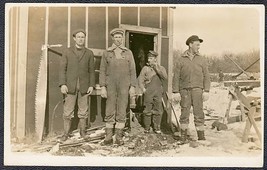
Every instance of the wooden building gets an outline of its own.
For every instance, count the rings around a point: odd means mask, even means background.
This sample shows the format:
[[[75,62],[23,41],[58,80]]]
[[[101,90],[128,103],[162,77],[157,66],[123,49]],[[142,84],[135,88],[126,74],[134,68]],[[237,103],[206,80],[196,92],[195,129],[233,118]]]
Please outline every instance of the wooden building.
[[[8,42],[8,48],[6,57],[9,57],[10,95],[10,126],[11,130],[16,137],[21,138],[34,133],[34,110],[35,92],[42,45],[47,44],[51,45],[56,44],[62,44],[64,47],[49,49],[48,60],[49,65],[48,70],[47,115],[47,131],[50,132],[52,127],[54,131],[58,131],[63,130],[62,105],[57,106],[55,117],[52,121],[55,106],[62,100],[62,95],[58,86],[58,68],[60,56],[64,49],[73,44],[72,31],[78,28],[82,28],[87,31],[86,42],[86,47],[92,50],[95,56],[96,74],[96,83],[98,80],[99,68],[102,52],[113,43],[108,33],[114,28],[119,27],[125,29],[125,46],[131,49],[137,62],[141,50],[145,56],[149,49],[159,52],[159,61],[166,69],[168,73],[168,83],[165,87],[168,92],[171,92],[172,76],[172,54],[173,28],[173,9],[166,6],[105,6],[73,5],[67,4],[58,6],[54,5],[44,6],[17,6],[13,6],[6,9],[8,15],[6,35]],[[98,99],[101,97],[96,95],[91,97],[91,112],[100,112],[97,106],[101,105]]]

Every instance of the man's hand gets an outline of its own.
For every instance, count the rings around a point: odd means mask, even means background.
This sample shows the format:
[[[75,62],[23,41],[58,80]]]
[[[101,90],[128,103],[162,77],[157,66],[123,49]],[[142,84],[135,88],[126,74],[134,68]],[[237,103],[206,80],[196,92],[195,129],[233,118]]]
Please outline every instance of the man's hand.
[[[66,94],[68,93],[68,89],[66,85],[62,85],[61,88],[61,93]]]
[[[209,92],[203,92],[202,99],[203,97],[203,102],[207,101],[209,98]]]
[[[129,94],[130,96],[134,96],[136,94],[135,91],[135,87],[131,86],[129,90]]]
[[[107,98],[107,92],[106,87],[101,87],[101,97],[103,98]]]
[[[87,91],[87,94],[90,95],[93,91],[93,87],[89,87]]]
[[[143,91],[144,94],[146,92],[146,88],[143,88],[142,92]]]
[[[173,96],[173,101],[176,102],[180,102],[181,101],[181,97],[180,93],[174,93]]]

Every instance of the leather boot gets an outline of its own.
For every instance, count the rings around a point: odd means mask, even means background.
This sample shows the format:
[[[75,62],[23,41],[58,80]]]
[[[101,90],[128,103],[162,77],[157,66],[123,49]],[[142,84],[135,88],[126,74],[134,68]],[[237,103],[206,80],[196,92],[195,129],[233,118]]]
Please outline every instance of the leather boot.
[[[64,125],[64,134],[61,138],[60,141],[63,142],[67,140],[69,136],[69,133],[71,125],[71,119],[64,119],[64,123],[63,121]]]
[[[79,126],[80,130],[79,128],[80,131],[80,134],[81,138],[85,138],[86,134],[86,119],[80,119],[79,122],[80,128]]]
[[[197,131],[198,139],[199,140],[207,140],[205,138],[204,131]]]
[[[161,115],[153,115],[153,129],[155,133],[160,134],[161,132],[160,126],[161,122]]]
[[[183,130],[182,128],[181,130],[181,136],[180,140],[178,144],[181,145],[188,143],[187,134],[187,129]]]
[[[116,138],[115,144],[117,144],[119,146],[124,144],[124,141],[122,140],[123,136],[123,130],[121,129],[116,128],[115,130]]]
[[[102,145],[112,145],[113,143],[113,137],[112,139],[113,133],[113,128],[107,128],[105,129],[106,133],[106,136],[103,142],[103,143],[100,144]]]
[[[149,133],[151,124],[151,115],[144,115],[144,120],[143,118],[144,122],[143,121],[144,125],[145,133]]]

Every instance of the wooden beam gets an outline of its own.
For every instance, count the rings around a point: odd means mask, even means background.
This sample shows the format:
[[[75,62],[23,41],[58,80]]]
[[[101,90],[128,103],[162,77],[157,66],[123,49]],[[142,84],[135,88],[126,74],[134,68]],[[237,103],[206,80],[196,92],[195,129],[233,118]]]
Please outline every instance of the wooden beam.
[[[48,36],[49,22],[49,7],[46,7],[46,11],[45,26],[45,40],[44,44],[46,44],[47,46],[48,42]]]
[[[161,30],[162,26],[162,7],[158,7],[160,8],[160,12],[159,23],[159,27]]]
[[[108,37],[109,39],[108,26],[109,22],[108,21],[108,7],[105,7],[105,12],[106,16],[105,14],[106,24],[106,44],[105,45],[107,50],[108,46]]]
[[[119,26],[121,23],[121,7],[119,7],[119,10],[118,21]]]
[[[168,17],[167,21],[168,25],[167,24],[168,28],[168,34],[167,34],[169,38],[169,53],[168,58],[169,56],[168,65],[168,85],[167,90],[168,92],[170,97],[172,97],[172,90],[173,68],[173,9],[169,9],[168,7]]]
[[[70,34],[71,24],[71,8],[69,5],[68,10],[68,26],[67,30],[68,28],[67,33],[68,36],[67,41],[67,46],[70,47],[70,36],[71,32]]]
[[[138,9],[137,22],[137,26],[140,26],[140,7],[139,6],[137,7]]]
[[[17,132],[17,138],[21,138],[25,137],[25,129],[26,105],[26,76],[27,56],[27,51],[28,31],[28,7],[20,7],[19,10],[19,22],[18,43],[18,71],[18,79],[17,108],[17,124],[16,128]]]
[[[88,33],[88,7],[84,7],[86,8],[85,15],[85,31],[87,34],[85,44],[86,49],[88,46],[88,38],[89,40]]]

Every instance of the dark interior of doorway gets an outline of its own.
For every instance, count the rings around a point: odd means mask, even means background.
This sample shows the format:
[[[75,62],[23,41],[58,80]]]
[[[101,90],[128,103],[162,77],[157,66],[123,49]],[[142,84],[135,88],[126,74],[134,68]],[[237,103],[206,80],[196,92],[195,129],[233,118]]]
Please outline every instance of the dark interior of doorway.
[[[147,62],[147,55],[149,50],[154,50],[154,35],[138,33],[134,33],[130,32],[129,35],[129,48],[132,52],[133,53],[136,65],[136,72],[138,77],[140,73],[142,68]]]

